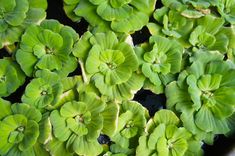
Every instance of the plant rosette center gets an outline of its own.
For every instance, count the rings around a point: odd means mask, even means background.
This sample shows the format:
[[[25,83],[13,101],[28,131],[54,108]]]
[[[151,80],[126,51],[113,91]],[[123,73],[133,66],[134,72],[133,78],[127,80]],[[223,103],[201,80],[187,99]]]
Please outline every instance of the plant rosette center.
[[[83,114],[77,115],[74,117],[75,121],[79,124],[89,124],[91,120],[91,113],[88,111]]]
[[[213,75],[207,74],[202,76],[201,76],[199,80],[197,81],[197,85],[198,87],[201,91],[201,99],[203,103],[210,107],[214,106],[216,103],[215,99],[214,98],[214,91],[215,93],[218,88],[219,90],[221,79],[222,79],[222,75],[216,74],[211,74]]]
[[[44,85],[38,88],[41,90],[40,95],[42,96],[46,96],[52,94],[52,87],[48,85]]]
[[[18,143],[22,141],[24,137],[25,126],[24,128],[24,126],[20,126],[16,128],[15,131],[10,132],[10,134],[8,138],[8,142],[11,143]]]
[[[116,46],[112,49],[109,47],[103,47],[97,44],[94,45],[89,52],[89,54],[86,60],[85,67],[85,68],[87,72],[91,77],[95,75],[99,75],[103,77],[104,79],[105,84],[109,85],[113,85],[120,84],[125,82],[131,77],[133,69],[138,64],[135,64],[136,59],[133,54],[134,51],[126,43],[122,43],[122,44]],[[129,59],[131,60],[127,60],[127,58]],[[125,48],[127,49],[122,49]]]
[[[4,83],[6,81],[6,77],[7,76],[3,75],[1,76],[0,77],[0,83]]]
[[[66,122],[66,124],[70,130],[74,133],[79,136],[83,136],[88,134],[88,129],[87,125],[89,125],[91,121],[91,112],[87,110],[87,107],[85,103],[81,102],[76,102],[77,107],[76,110],[73,111],[76,111],[70,114],[66,114],[69,112],[64,112],[68,110],[66,109],[72,109],[68,107],[74,107],[74,104],[68,103],[62,107],[61,112],[64,116],[65,117],[67,117]]]
[[[76,116],[72,118],[68,118],[66,121],[66,122],[68,126],[73,132],[79,136],[82,136],[88,134],[88,130],[86,125],[88,125],[90,123],[91,119],[91,113],[88,111],[83,114],[76,115]]]
[[[157,44],[154,44],[153,49],[153,50],[144,54],[144,61],[145,61],[149,64],[150,64],[152,71],[156,73],[161,73],[165,74],[169,73],[171,68],[171,64],[167,63],[167,55],[163,52],[158,50]]]
[[[127,122],[124,127],[122,131],[121,129],[121,135],[125,137],[125,138],[129,138],[129,139],[137,135],[138,131],[138,127],[136,127],[134,122],[135,121],[131,120]]]
[[[122,52],[118,50],[114,50],[109,49],[102,51],[100,54],[99,58],[101,62],[99,68],[102,73],[105,74],[108,72],[106,71],[112,71],[114,70],[121,64],[125,61],[125,58]]]

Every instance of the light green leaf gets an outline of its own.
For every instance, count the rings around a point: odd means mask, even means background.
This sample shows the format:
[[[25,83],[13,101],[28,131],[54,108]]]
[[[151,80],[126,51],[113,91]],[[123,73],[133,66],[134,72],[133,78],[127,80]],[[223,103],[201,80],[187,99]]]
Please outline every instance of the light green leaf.
[[[47,149],[49,149],[50,153],[55,155],[58,156],[73,156],[73,153],[69,153],[71,152],[67,151],[66,146],[66,142],[64,142],[60,141],[55,138],[53,138],[52,141],[49,142],[46,146]]]
[[[197,111],[201,106],[201,97],[200,99],[202,92],[201,94],[201,90],[198,88],[197,84],[197,80],[195,76],[193,75],[189,75],[187,78],[187,84],[189,85],[188,90],[189,93],[192,100],[194,104],[194,107]]]
[[[47,7],[47,1],[45,0],[38,0],[36,1],[32,0],[28,0],[29,2],[30,7],[35,8],[43,8],[45,11]]]
[[[22,103],[16,103],[12,105],[11,106],[11,107],[13,114],[21,114],[25,116],[26,117],[28,118],[26,119],[37,121],[35,122],[39,122],[41,120],[42,116],[39,110],[35,108],[30,106],[30,105]]]
[[[89,92],[90,93],[86,93],[80,94],[80,99],[79,97],[80,101],[81,101],[85,103],[86,103],[87,107],[87,108],[91,113],[91,114],[95,116],[96,115],[104,111],[106,105],[105,104],[95,93]]]
[[[28,149],[32,147],[33,147],[33,146],[36,142],[38,138],[39,134],[39,127],[38,123],[32,120],[30,120],[27,122],[27,126],[25,127],[24,136],[23,140],[22,141],[19,145],[19,149],[23,151]]]
[[[133,8],[128,5],[123,5],[122,7],[114,8],[113,7],[112,5],[111,7],[113,1],[111,1],[111,6],[108,2],[104,2],[97,7],[97,14],[103,19],[107,21],[112,21],[116,20],[119,21],[124,19],[131,15],[131,14],[133,10]]]
[[[153,130],[153,132],[149,135],[149,139],[147,143],[149,149],[150,148],[151,150],[155,150],[157,143],[158,145],[159,139],[160,139],[165,136],[165,133],[166,127],[164,123],[160,124]]]
[[[209,33],[213,35],[218,32],[221,27],[224,23],[224,19],[222,18],[218,18],[214,16],[210,15],[208,15],[204,16],[205,17],[199,19],[198,22],[198,24],[203,26],[205,28],[205,32]]]
[[[27,15],[24,21],[24,22],[26,25],[30,25],[34,23],[38,23],[42,21],[42,20],[46,18],[46,13],[44,9],[38,8],[30,8],[27,13]]]
[[[218,89],[220,87],[220,83],[222,79],[222,75],[216,74],[212,75],[202,75],[200,79],[199,79],[197,83],[199,88],[203,91],[212,91]]]
[[[203,130],[207,132],[220,133],[227,133],[229,130],[228,126],[225,120],[218,119],[214,116],[209,108],[203,105],[199,111],[196,115],[195,118],[195,122],[198,127]]]
[[[162,110],[158,111],[154,116],[154,120],[153,118],[154,121],[157,125],[163,123],[167,125],[174,124],[174,125],[178,125],[179,121],[178,117],[171,111],[169,110]]]
[[[144,75],[148,78],[149,78],[150,81],[157,86],[159,86],[161,83],[161,81],[158,75],[158,73],[153,72],[151,68],[151,65],[148,63],[144,63],[142,66],[142,71]]]
[[[105,108],[105,109],[102,113],[103,118],[104,122],[103,120],[103,125],[102,132],[107,135],[111,137],[116,133],[118,122],[119,106],[119,105],[115,103],[110,103],[112,104],[108,104]]]
[[[54,55],[49,54],[45,55],[37,62],[36,67],[40,68],[38,69],[43,69],[56,70],[60,70],[62,67],[62,62]]]
[[[129,16],[123,20],[117,21],[112,21],[111,26],[111,27],[114,31],[121,32],[127,32],[139,30],[145,25],[148,23],[149,17],[145,14],[141,12],[139,12],[134,10],[132,14],[130,15],[132,16]]]
[[[157,150],[159,154],[159,155],[164,156],[168,156],[169,154],[169,150],[167,146],[167,139],[164,137],[162,137],[158,140],[157,145]]]
[[[99,45],[94,45],[89,52],[88,56],[86,60],[85,67],[86,72],[90,73],[88,74],[93,74],[99,71],[100,60],[100,56],[101,48]]]
[[[80,102],[73,101],[69,102],[68,102],[63,105],[60,110],[61,117],[62,116],[66,118],[69,117],[73,117],[77,115],[79,115],[86,112],[87,111],[87,107],[85,103],[84,102]]]
[[[204,14],[200,12],[195,10],[190,10],[188,9],[183,11],[182,10],[181,15],[186,17],[189,18],[200,18],[204,16]]]
[[[0,109],[1,111],[0,116],[0,120],[1,120],[6,117],[12,114],[11,107],[11,103],[10,102],[5,100],[1,98],[0,99]]]
[[[66,122],[64,118],[62,118],[57,110],[54,110],[50,115],[50,121],[53,127],[53,133],[55,137],[61,141],[66,141],[69,137],[71,135],[71,131],[68,128],[66,124]]]
[[[13,26],[18,26],[23,23],[24,20],[26,16],[26,12],[28,11],[29,7],[28,1],[26,0],[22,0],[20,1],[16,1],[16,5],[14,9],[10,12],[8,12],[5,14],[5,18],[3,18],[7,21],[6,22]],[[8,2],[7,3],[8,5]]]
[[[98,142],[97,140],[87,140],[87,138],[85,137],[78,137],[75,140],[74,144],[73,142],[73,149],[76,153],[80,155],[84,155],[91,156],[98,155],[102,152],[103,148],[102,147]],[[91,147],[93,148],[90,148]]]
[[[40,122],[39,123],[39,131],[40,133],[38,138],[38,142],[42,143],[40,144],[44,144],[48,143],[52,136],[52,128],[49,116],[50,115],[48,111],[46,114],[45,112],[42,116],[42,118]]]
[[[0,1],[1,7],[0,8],[6,10],[8,13],[8,11],[12,11],[15,7],[16,5],[16,1],[14,0],[2,0]]]

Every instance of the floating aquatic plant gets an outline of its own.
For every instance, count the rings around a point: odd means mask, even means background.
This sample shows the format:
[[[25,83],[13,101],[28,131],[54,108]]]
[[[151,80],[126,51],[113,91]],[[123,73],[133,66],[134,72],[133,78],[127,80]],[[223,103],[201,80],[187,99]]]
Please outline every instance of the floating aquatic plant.
[[[33,25],[29,26],[23,35],[20,43],[20,47],[16,53],[16,59],[27,76],[32,77],[35,73],[38,69],[39,70],[47,69],[56,73],[64,77],[66,77],[70,72],[74,71],[77,66],[77,61],[72,55],[72,51],[75,41],[77,41],[79,36],[73,29],[67,26],[62,25],[58,21],[54,20],[44,20],[39,26]]]
[[[47,7],[47,1],[45,0],[1,0],[0,3],[0,48],[14,44],[14,43],[19,41],[21,36],[23,32],[29,25],[34,24],[39,24],[46,17],[46,13],[45,11]]]
[[[40,111],[35,108],[23,103],[16,103],[11,105],[10,102],[0,99],[0,107],[2,111],[0,115],[0,127],[1,131],[0,136],[1,141],[0,144],[0,154],[3,155],[34,155],[39,151],[45,151],[42,146],[40,146],[38,141],[39,135],[43,133],[39,131],[39,123],[42,117]]]
[[[227,134],[230,130],[228,126],[227,118],[228,118],[233,114],[235,101],[234,100],[234,86],[235,84],[232,78],[234,76],[235,72],[231,65],[228,61],[223,61],[223,55],[222,55],[216,51],[212,52],[198,51],[190,58],[192,65],[184,71],[180,73],[178,80],[173,82],[168,85],[166,89],[167,103],[167,107],[170,109],[176,110],[181,113],[181,119],[185,127],[192,132],[192,133],[210,142],[211,136],[213,140],[213,134]]]
[[[137,156],[146,155],[146,156],[153,155],[163,155],[167,156],[174,155],[180,156],[189,155],[202,155],[201,147],[201,142],[194,139],[191,133],[185,128],[180,126],[180,121],[179,119],[172,111],[168,110],[161,110],[156,113],[155,114],[153,118],[148,122],[147,127],[146,133],[139,138],[139,146],[137,147],[136,154]]]
[[[55,110],[51,113],[50,118],[53,128],[53,133],[56,139],[57,139],[61,142],[66,142],[66,147],[69,152],[71,150],[80,155],[87,155],[91,156],[100,154],[102,151],[102,146],[98,143],[97,139],[101,132],[103,128],[103,124],[105,119],[106,118],[102,116],[102,112],[105,112],[105,108],[106,104],[93,93],[80,94],[79,101],[73,101],[65,103],[59,110]],[[110,115],[117,116],[117,108],[116,112],[109,112]],[[95,147],[91,149],[90,147]],[[113,118],[110,119],[113,120]],[[110,121],[113,122],[115,121]]]
[[[126,101],[120,104],[120,111],[118,120],[117,131],[111,138],[111,140],[115,143],[113,144],[112,144],[110,148],[112,153],[120,153],[118,152],[128,155],[133,155],[135,152],[135,150],[138,145],[138,139],[143,132],[147,122],[148,114],[146,109],[142,107],[139,103],[132,101]]]
[[[75,156],[79,155],[88,156],[126,156],[130,155],[145,156],[151,155],[168,156],[199,156],[203,154],[204,144],[213,144],[215,137],[222,134],[228,137],[234,133],[235,115],[234,111],[235,101],[235,31],[234,27],[235,11],[235,0],[161,0],[157,4],[155,0],[61,0],[65,12],[64,17],[69,18],[74,22],[70,27],[59,22],[72,22],[60,17],[59,21],[51,19],[46,19],[47,0],[0,0],[0,156]],[[60,10],[56,6],[52,13],[49,6],[48,18],[58,14]]]
[[[70,18],[74,21],[79,21],[81,17],[85,18],[89,22],[92,27],[97,27],[101,30],[105,30],[109,29],[116,32],[129,33],[139,30],[148,23],[149,17],[153,11],[155,6],[156,0],[100,0],[64,0],[64,9],[68,16]]]
[[[131,99],[136,91],[141,88],[144,78],[140,75],[135,73],[138,67],[138,60],[132,46],[123,41],[119,41],[116,35],[112,32],[103,33],[99,33],[93,34],[87,31],[81,38],[77,44],[74,51],[74,55],[79,58],[79,62],[82,68],[83,75],[83,79],[85,83],[89,83],[94,84],[101,94],[113,99],[120,101],[123,99]]]
[[[174,74],[175,74],[179,72],[181,68],[181,63],[183,51],[183,48],[177,41],[158,36],[151,36],[149,40],[149,44],[147,45],[145,44],[141,47],[136,48],[136,52],[139,58],[140,66],[141,70],[143,74],[147,79],[145,81],[144,87],[154,92],[159,93],[163,92],[164,85],[165,85],[170,82]]]
[[[0,93],[0,97],[4,97],[8,96],[14,92],[16,91],[16,89],[20,87],[25,81],[25,75],[21,70],[18,64],[10,58],[3,58],[5,59],[0,59]]]

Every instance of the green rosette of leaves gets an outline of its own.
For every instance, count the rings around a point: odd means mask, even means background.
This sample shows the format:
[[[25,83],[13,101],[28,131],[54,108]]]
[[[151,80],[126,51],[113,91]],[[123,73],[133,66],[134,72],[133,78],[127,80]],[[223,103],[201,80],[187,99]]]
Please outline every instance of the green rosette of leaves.
[[[216,6],[217,6],[217,9],[219,13],[227,22],[231,24],[235,24],[235,1],[231,0],[219,0]]]
[[[235,45],[234,44],[234,32],[233,28],[229,27],[224,27],[224,19],[210,15],[208,15],[196,20],[198,21],[196,25],[197,25],[192,31],[189,38],[189,43],[194,47],[193,50],[201,49],[216,50],[217,50],[224,54],[230,50],[228,49],[234,49]]]
[[[39,26],[35,25],[30,25],[22,36],[21,43],[20,41],[20,46],[16,53],[16,59],[27,76],[32,77],[37,70],[49,70],[54,72],[58,74],[62,77],[66,77],[69,73],[75,70],[77,66],[76,58],[72,56],[72,51],[75,41],[77,41],[79,37],[77,33],[70,27],[62,25],[58,21],[54,20],[44,20]]]
[[[25,81],[25,74],[21,70],[18,64],[15,62],[10,58],[2,58],[4,59],[0,59],[0,97],[4,97],[8,96],[14,92],[16,91],[16,89],[20,87]]]
[[[43,112],[46,110],[53,110],[59,107],[65,103],[73,100],[78,96],[77,87],[78,86],[83,84],[83,82],[81,76],[68,77],[64,78],[60,78],[58,74],[51,72],[48,70],[41,70],[36,72],[36,78],[32,79],[30,83],[27,85],[24,93],[21,99],[23,101],[22,102],[26,103],[35,107]]]
[[[178,118],[172,111],[168,110],[161,110],[157,112],[156,112],[153,118],[149,120],[146,129],[146,133],[139,138],[139,145],[136,150],[136,155],[139,156],[145,155],[146,156],[158,156],[173,156],[171,155],[178,156],[182,156],[186,155],[188,156],[199,155],[197,156],[202,155],[201,144],[201,142],[194,139],[191,133],[185,128],[180,126],[180,121]]]
[[[59,110],[55,110],[51,113],[50,118],[51,123],[53,128],[53,140],[49,143],[48,148],[50,152],[55,154],[62,155],[58,152],[65,153],[75,153],[79,155],[83,155],[90,156],[99,155],[103,150],[102,145],[99,144],[97,139],[101,132],[105,134],[112,135],[116,130],[116,123],[118,111],[118,106],[114,104],[112,105],[107,105],[99,98],[95,94],[90,92],[80,93],[78,101],[73,101],[65,103]],[[61,149],[59,149],[53,145],[60,145]]]
[[[46,109],[55,108],[56,105],[59,101],[63,91],[63,86],[58,75],[47,70],[43,71],[41,71],[36,74],[38,76],[40,75],[38,74],[43,74],[43,77],[39,77],[32,79],[28,85],[27,85],[24,93],[21,99],[22,99],[22,102],[26,103],[35,107],[39,109]]]
[[[137,102],[131,101],[126,101],[120,104],[120,109],[118,121],[117,132],[111,137],[111,141],[115,143],[111,145],[110,150],[114,155],[117,154],[134,155],[136,147],[138,146],[138,140],[144,131],[144,129],[146,126],[147,120],[149,116],[147,111],[142,105]]]
[[[40,131],[39,125],[40,119],[41,121],[42,116],[39,110],[35,109],[35,108],[23,103],[16,103],[11,105],[10,102],[4,100],[0,98],[0,106],[1,110],[0,119],[0,130],[1,128],[0,138],[1,142],[0,143],[0,155],[5,156],[35,156],[36,154],[37,153],[44,156],[47,153],[40,144],[39,145],[38,139],[41,134],[43,134],[43,131]]]
[[[159,35],[167,37],[176,39],[177,40],[186,48],[190,47],[190,45],[188,41],[189,36],[193,28],[194,28],[195,20],[183,16],[178,12],[174,10],[171,10],[165,6],[159,9],[156,9],[154,13],[153,14],[155,21],[153,22],[148,23],[147,26],[152,36],[153,35]]]
[[[218,4],[218,1],[216,0],[162,0],[163,5],[170,8],[170,9],[174,10],[178,12],[183,16],[184,16],[188,18],[200,18],[206,15],[211,13],[213,9],[214,6]]]
[[[174,74],[180,72],[181,67],[182,55],[184,51],[183,47],[176,40],[172,40],[164,37],[158,36],[151,36],[148,44],[144,44],[140,47],[136,47],[136,52],[138,56],[140,64],[141,71],[142,73],[146,78],[144,85],[144,88],[149,89],[154,92],[157,93],[162,93],[165,85],[170,82],[174,80]]]
[[[69,18],[76,22],[80,21],[81,16],[82,17],[89,22],[92,27],[97,27],[101,30],[105,30],[109,29],[116,32],[129,33],[139,30],[148,23],[149,17],[153,11],[155,6],[156,0],[64,0],[64,9]]]
[[[47,7],[47,1],[45,0],[1,0],[0,3],[0,47],[11,45],[20,40],[20,37],[22,33],[29,25],[34,24],[39,24],[46,17],[46,13],[45,11]]]
[[[81,38],[77,44],[73,53],[79,60],[82,69],[83,77],[84,82],[92,84],[97,88],[102,95],[106,96],[110,99],[120,101],[127,99],[132,99],[135,92],[142,87],[144,79],[143,75],[137,74],[135,72],[138,68],[138,60],[132,46],[121,40],[118,40],[117,36],[112,32],[91,34],[90,32],[86,32]]]
[[[234,112],[235,98],[234,100],[235,90],[235,83],[233,78],[235,74],[235,71],[231,63],[227,61],[223,61],[224,56],[217,51],[205,52],[207,51],[197,51],[190,59],[193,64],[184,71],[179,74],[178,80],[171,83],[166,87],[167,107],[181,113],[180,117],[185,127],[198,137],[203,139],[209,143],[213,143],[213,134],[225,134],[230,131],[227,120]]]

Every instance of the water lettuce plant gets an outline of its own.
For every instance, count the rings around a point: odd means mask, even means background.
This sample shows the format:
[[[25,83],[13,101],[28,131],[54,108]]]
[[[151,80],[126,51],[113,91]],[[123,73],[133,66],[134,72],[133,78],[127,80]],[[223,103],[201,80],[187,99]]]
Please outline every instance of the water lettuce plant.
[[[31,155],[35,155],[36,151],[40,151],[41,150],[37,148],[39,148],[44,149],[40,146],[35,145],[40,143],[37,142],[40,134],[39,127],[39,123],[42,117],[40,111],[35,108],[23,103],[18,103],[12,104],[8,101],[6,101],[2,99],[0,99],[0,107],[2,111],[0,115],[0,127],[1,131],[0,136],[1,141],[0,144],[0,153],[1,155],[12,156],[17,156],[19,155],[24,156]]]
[[[167,108],[175,110],[181,113],[181,119],[185,127],[189,130],[194,134],[197,135],[206,141],[210,142],[214,134],[225,134],[229,132],[229,129],[227,119],[233,114],[235,101],[233,97],[234,97],[235,90],[233,78],[235,71],[234,69],[228,61],[223,61],[224,57],[217,51],[198,51],[189,59],[193,62],[188,68],[180,73],[178,80],[173,82],[168,85],[166,89],[167,103]]]
[[[74,56],[72,56],[72,51],[75,41],[78,41],[79,36],[71,27],[65,26],[61,24],[55,20],[45,20],[39,25],[33,25],[29,26],[23,35],[20,43],[20,47],[16,53],[16,59],[27,76],[32,77],[35,73],[38,69],[39,70],[47,69],[56,73],[64,77],[66,77],[70,72],[74,71],[77,66],[77,62]]]
[[[63,91],[63,86],[58,75],[52,72],[50,74],[50,71],[38,71],[43,73],[37,73],[37,77],[39,74],[43,74],[43,77],[38,77],[31,80],[31,81],[26,87],[24,95],[22,97],[22,102],[26,103],[35,107],[39,109],[41,109],[45,108],[50,109],[55,108],[58,104]]]
[[[140,64],[141,71],[146,78],[144,85],[144,88],[149,89],[154,92],[157,93],[162,93],[163,91],[164,85],[165,85],[170,82],[174,74],[175,74],[179,72],[181,68],[181,64],[183,52],[183,48],[177,41],[168,39],[168,38],[157,36],[151,36],[148,44],[145,44],[141,47],[137,47],[136,49],[136,53],[138,56]]]
[[[46,12],[45,11],[47,7],[47,1],[45,0],[1,0],[0,3],[0,48],[14,44],[14,43],[19,41],[22,34],[25,29],[26,28],[33,23],[38,24],[43,20],[44,20],[46,16]]]
[[[201,49],[216,50],[220,51],[222,53],[226,53],[229,49],[233,49],[234,47],[233,40],[234,42],[234,35],[230,34],[234,34],[234,30],[232,28],[223,26],[224,22],[225,22],[223,18],[221,18],[215,17],[211,15],[207,15],[199,19],[197,19],[197,25],[192,31],[190,35],[189,40],[190,44],[196,49]]]
[[[183,46],[187,48],[191,46],[190,45],[188,42],[188,39],[191,32],[195,24],[195,20],[194,19],[185,17],[180,14],[180,13],[165,6],[164,7],[157,9],[153,12],[154,21],[148,23],[147,26],[151,35],[160,35],[166,37],[173,38],[179,41]]]
[[[93,27],[98,27],[98,30],[105,30],[109,29],[116,32],[129,33],[139,30],[148,23],[149,17],[153,11],[155,6],[156,0],[64,0],[64,9],[68,16],[70,18],[77,23],[81,17],[85,18],[89,23]]]
[[[163,5],[170,8],[170,9],[178,11],[180,14],[188,18],[199,18],[211,13],[212,9],[212,7],[216,5],[218,1],[216,0],[162,0]]]
[[[114,142],[110,147],[110,151],[115,154],[120,153],[128,155],[133,155],[135,152],[135,150],[138,145],[138,140],[140,136],[144,132],[144,128],[146,127],[147,120],[149,117],[146,109],[139,104],[138,102],[130,101],[125,101],[120,104],[120,110],[119,115],[117,128],[117,132],[111,137],[111,141]]]
[[[235,16],[235,5],[234,0],[100,0],[62,0],[53,3],[46,0],[0,0],[0,156],[7,156],[134,156],[201,156],[209,143],[212,145],[217,137],[234,135],[235,131],[235,36],[234,22]],[[47,1],[49,2],[48,18],[62,14],[62,18],[50,19],[45,19],[46,15]],[[63,21],[71,26],[62,25]],[[66,13],[61,13],[62,7]],[[61,5],[59,9],[56,5]]]
[[[102,151],[102,146],[99,144],[97,139],[103,128],[103,124],[105,119],[102,115],[102,112],[105,112],[105,108],[106,104],[93,93],[80,93],[78,101],[73,101],[65,103],[59,110],[55,110],[51,113],[50,118],[51,123],[53,127],[53,133],[56,139],[62,142],[66,142],[66,150],[74,152],[79,155],[86,155],[91,156],[100,154]],[[115,122],[111,116],[116,116],[118,112],[116,108],[116,112],[109,112],[109,120],[112,119],[111,123]]]
[[[139,139],[139,146],[137,147],[136,154],[138,156],[147,155],[145,156],[154,155],[160,155],[169,156],[173,155],[177,156],[192,155],[202,155],[202,152],[200,146],[201,146],[201,142],[194,139],[192,133],[191,133],[185,128],[180,126],[180,121],[179,119],[172,111],[168,110],[161,110],[156,113],[152,119],[148,121],[145,134],[142,135]]]
[[[75,47],[74,54],[79,60],[80,65],[82,69],[83,75],[83,79],[85,83],[89,83],[94,84],[101,94],[108,97],[108,98],[113,99],[120,101],[124,99],[129,99],[133,98],[133,94],[142,87],[143,82],[144,78],[140,75],[135,72],[138,67],[138,60],[136,55],[132,46],[127,43],[123,41],[118,39],[114,32],[110,31],[106,33],[98,33],[94,34],[87,32],[83,35]]]
[[[25,81],[25,74],[21,70],[18,64],[10,58],[2,58],[4,59],[0,59],[0,93],[0,97],[4,97],[8,96],[14,92],[16,91],[16,89],[20,87]]]
[[[231,24],[235,24],[235,2],[232,0],[220,0],[222,1],[218,1],[216,7],[217,5],[217,9],[219,13],[227,22]]]

